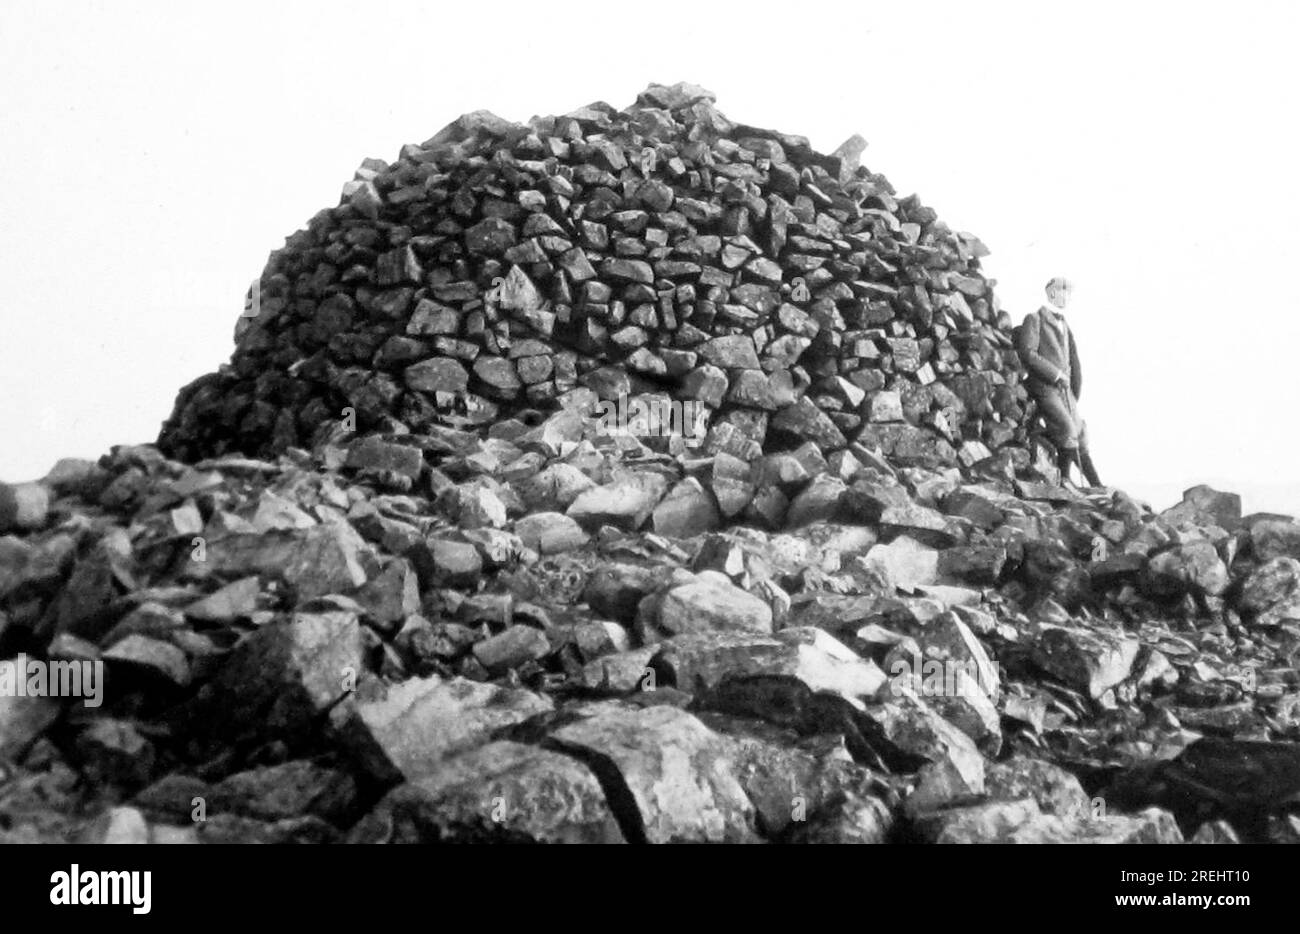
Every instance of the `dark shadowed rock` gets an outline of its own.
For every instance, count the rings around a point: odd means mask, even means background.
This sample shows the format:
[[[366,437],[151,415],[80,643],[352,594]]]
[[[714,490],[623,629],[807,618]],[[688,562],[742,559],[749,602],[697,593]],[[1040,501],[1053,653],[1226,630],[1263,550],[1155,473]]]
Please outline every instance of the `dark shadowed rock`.
[[[1041,629],[1034,646],[1034,658],[1047,672],[1096,699],[1129,676],[1139,648],[1137,640],[1118,633],[1079,627],[1046,626]]]
[[[429,843],[443,842],[556,843],[625,843],[600,785],[590,770],[577,759],[541,748],[498,740],[444,761],[436,772],[395,788],[354,834],[379,831],[383,839],[362,842]]]
[[[1222,593],[1229,583],[1228,570],[1213,544],[1203,541],[1175,547],[1151,556],[1140,579],[1144,589],[1156,597],[1179,597],[1186,593],[1216,595]]]
[[[1266,562],[1251,572],[1242,585],[1239,598],[1240,607],[1259,625],[1275,625],[1286,619],[1300,619],[1300,561],[1290,557],[1276,557]]]
[[[15,759],[59,717],[62,706],[57,700],[44,697],[18,696],[12,690],[0,695],[0,759]]]
[[[219,671],[209,698],[196,709],[196,717],[210,717],[225,729],[242,730],[259,724],[291,731],[306,729],[350,691],[364,669],[360,627],[357,615],[349,610],[302,611],[267,625],[243,639]]]
[[[230,775],[210,789],[208,803],[216,811],[227,811],[262,820],[273,821],[312,814],[327,820],[337,821],[346,817],[357,796],[356,783],[347,772],[318,765],[306,760],[294,760],[277,765],[261,767]]]

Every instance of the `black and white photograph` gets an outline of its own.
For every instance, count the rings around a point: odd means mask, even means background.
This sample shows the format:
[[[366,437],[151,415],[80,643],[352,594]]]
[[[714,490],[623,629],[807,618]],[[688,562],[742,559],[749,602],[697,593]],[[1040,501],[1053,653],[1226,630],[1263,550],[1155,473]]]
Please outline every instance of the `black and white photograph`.
[[[1241,845],[1300,843],[1300,452],[1296,424],[1300,306],[1287,281],[1300,250],[1299,5],[1267,2],[714,3],[144,2],[0,0],[0,843],[23,845],[163,844],[874,844],[909,853],[939,844],[1089,844],[1109,868],[1076,889],[1117,915],[1193,907],[1227,921],[1252,905]],[[54,866],[27,902],[151,912],[149,878],[41,846],[8,855]],[[1041,861],[1003,845],[967,862]],[[1132,844],[1220,845],[1141,857]]]

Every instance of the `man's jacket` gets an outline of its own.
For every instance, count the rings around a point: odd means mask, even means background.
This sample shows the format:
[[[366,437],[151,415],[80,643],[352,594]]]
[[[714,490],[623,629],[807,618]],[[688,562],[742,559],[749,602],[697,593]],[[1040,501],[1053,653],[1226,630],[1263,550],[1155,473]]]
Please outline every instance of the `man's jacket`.
[[[1076,343],[1063,316],[1043,308],[1026,316],[1016,333],[1016,349],[1023,364],[1029,373],[1028,386],[1031,390],[1045,389],[1053,385],[1059,376],[1064,375],[1072,393],[1077,400],[1081,392],[1082,378]]]

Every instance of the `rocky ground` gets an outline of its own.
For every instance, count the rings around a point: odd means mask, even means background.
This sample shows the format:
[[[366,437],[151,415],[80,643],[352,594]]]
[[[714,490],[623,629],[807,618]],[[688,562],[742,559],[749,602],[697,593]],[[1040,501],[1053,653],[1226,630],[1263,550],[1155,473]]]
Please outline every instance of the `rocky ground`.
[[[798,138],[729,122],[703,90],[652,85],[626,112],[602,104],[521,124],[470,114],[390,165],[369,159],[340,200],[274,254],[241,319],[232,363],[184,388],[156,446],[118,447],[97,462],[63,460],[39,483],[0,487],[0,659],[103,663],[103,704],[0,690],[0,841],[338,842],[1219,842],[1300,839],[1286,806],[1299,788],[1300,523],[1287,516],[1242,516],[1239,497],[1199,486],[1162,514],[1116,490],[1065,486],[1031,436],[1033,422],[1003,314],[977,264],[984,247],[857,164],[860,140],[824,157]],[[705,431],[611,430],[605,402],[700,402]]]

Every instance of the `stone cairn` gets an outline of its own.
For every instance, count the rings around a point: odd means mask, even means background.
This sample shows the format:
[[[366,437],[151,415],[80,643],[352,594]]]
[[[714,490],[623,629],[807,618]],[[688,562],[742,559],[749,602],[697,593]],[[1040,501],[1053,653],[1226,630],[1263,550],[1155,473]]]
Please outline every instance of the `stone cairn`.
[[[118,446],[97,461],[61,460],[41,482],[0,487],[0,841],[1154,842],[1300,839],[1286,806],[1300,788],[1300,523],[1285,515],[1242,515],[1239,497],[1200,486],[1160,515],[1117,490],[1064,487],[1049,460],[1030,454],[1027,407],[1005,317],[978,265],[985,247],[858,164],[861,138],[821,156],[802,138],[730,122],[699,87],[653,85],[625,112],[602,103],[520,125],[478,111],[388,163],[367,160],[333,207],[291,236],[250,291],[231,362],[183,389],[156,445]]]
[[[792,450],[810,442],[827,457],[859,443],[901,464],[973,464],[1015,439],[1024,401],[1008,325],[980,268],[981,241],[952,231],[915,197],[898,198],[886,179],[857,164],[863,141],[855,136],[831,157],[814,152],[806,139],[735,123],[716,110],[712,94],[694,86],[650,87],[624,112],[600,102],[565,115],[515,124],[482,111],[464,116],[421,145],[407,145],[394,165],[367,159],[335,208],[323,211],[273,255],[255,288],[259,300],[240,324],[237,350],[229,366],[186,387],[159,441],[164,451],[187,460],[232,451],[268,455],[321,439],[352,409],[358,430],[417,436],[427,425],[485,426],[507,417],[647,394],[701,403],[709,421],[703,451],[752,461],[764,452]]]

